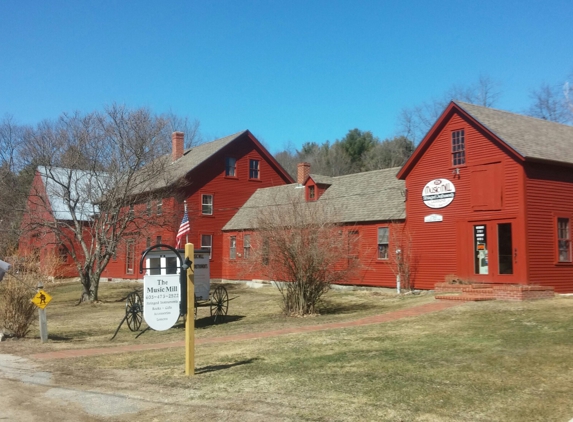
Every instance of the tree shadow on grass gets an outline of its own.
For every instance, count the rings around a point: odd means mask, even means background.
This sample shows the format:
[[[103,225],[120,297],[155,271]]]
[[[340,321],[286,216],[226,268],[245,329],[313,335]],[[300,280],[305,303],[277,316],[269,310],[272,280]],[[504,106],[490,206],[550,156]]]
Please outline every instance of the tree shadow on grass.
[[[232,367],[243,365],[250,364],[258,360],[262,360],[259,358],[252,358],[245,360],[239,361],[231,364],[215,365],[206,366],[195,370],[195,374],[202,374],[231,368]]]
[[[66,342],[68,341],[72,341],[73,339],[72,337],[60,336],[61,335],[48,334],[48,338],[49,340]],[[38,339],[41,337],[37,337]]]
[[[349,304],[335,303],[325,300],[320,302],[317,306],[317,312],[323,315],[334,314],[350,314],[358,312],[363,311],[374,309],[378,309],[382,312],[380,305],[373,304],[367,303],[351,303]]]
[[[211,326],[216,325],[226,324],[242,320],[246,316],[240,315],[227,315],[222,319],[219,318],[216,323],[213,317],[211,316],[202,317],[195,320],[195,328],[206,328]],[[185,329],[185,320],[179,320],[179,322],[174,325],[173,328],[181,329]]]

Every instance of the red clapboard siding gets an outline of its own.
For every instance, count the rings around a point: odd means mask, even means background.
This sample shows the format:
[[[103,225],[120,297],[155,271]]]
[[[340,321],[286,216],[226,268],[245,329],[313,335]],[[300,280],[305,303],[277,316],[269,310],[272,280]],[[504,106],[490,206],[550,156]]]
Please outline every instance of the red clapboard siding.
[[[563,217],[570,218],[573,222],[573,169],[569,167],[561,167],[553,165],[529,164],[526,167],[527,181],[526,179],[527,195],[526,199],[527,207],[527,225],[529,268],[529,278],[532,283],[555,287],[555,292],[573,292],[573,263],[558,263],[557,252],[557,217]]]
[[[493,282],[493,274],[488,277],[473,274],[473,221],[509,220],[513,224],[514,246],[525,251],[522,233],[524,234],[522,172],[521,166],[508,152],[507,148],[482,128],[465,119],[455,111],[445,117],[442,123],[430,137],[425,150],[406,177],[407,199],[407,230],[412,234],[414,252],[418,259],[415,288],[432,289],[436,283],[443,282],[447,275],[456,275],[462,278]],[[456,191],[454,201],[444,208],[436,209],[429,208],[422,200],[422,192],[425,185],[435,179],[447,179],[454,183]],[[459,166],[459,175],[454,173],[451,151],[451,132],[463,129],[465,134],[466,164]],[[477,196],[472,196],[472,172],[484,169],[484,165],[495,163],[495,169],[488,172],[484,182],[486,188],[476,192]],[[515,267],[513,277],[496,277],[495,282],[514,282],[525,273],[525,269]],[[443,222],[425,223],[423,218],[430,214],[442,214]]]
[[[396,247],[392,243],[396,237],[392,230],[401,231],[404,223],[375,222],[373,223],[362,223],[346,226],[344,230],[357,232],[359,236],[355,251],[360,262],[359,267],[354,275],[341,283],[344,284],[379,287],[387,287],[392,288],[396,287],[396,277],[391,267]],[[255,257],[245,260],[243,251],[245,234],[251,235],[251,248],[257,248],[255,241],[256,237],[253,232],[249,231],[242,232],[232,231],[223,233],[223,278],[234,280],[251,280],[255,279],[268,280],[267,274],[265,274],[264,267],[252,261]],[[388,259],[377,259],[378,227],[390,227],[390,243],[389,247],[391,255]],[[230,259],[230,236],[236,236],[237,255],[235,259]],[[348,256],[342,256],[338,265],[345,266]]]

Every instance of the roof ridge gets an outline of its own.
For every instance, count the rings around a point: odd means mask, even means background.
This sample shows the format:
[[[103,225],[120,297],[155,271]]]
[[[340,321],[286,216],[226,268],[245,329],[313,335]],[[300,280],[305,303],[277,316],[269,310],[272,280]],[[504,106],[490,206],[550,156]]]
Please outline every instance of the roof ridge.
[[[398,166],[396,167],[390,167],[381,169],[371,170],[360,172],[352,173],[344,175],[336,176],[330,176],[335,179],[360,175],[365,175],[371,173],[378,172],[382,172],[392,170],[396,170],[396,172],[402,167]]]
[[[536,120],[542,122],[550,124],[563,126],[569,128],[573,128],[573,125],[557,122],[537,117],[510,111],[500,109],[496,108],[479,105],[465,102],[457,100],[451,100],[456,104],[465,110],[464,106],[476,107],[480,108],[484,110],[488,110],[505,114],[507,114],[521,118]]]

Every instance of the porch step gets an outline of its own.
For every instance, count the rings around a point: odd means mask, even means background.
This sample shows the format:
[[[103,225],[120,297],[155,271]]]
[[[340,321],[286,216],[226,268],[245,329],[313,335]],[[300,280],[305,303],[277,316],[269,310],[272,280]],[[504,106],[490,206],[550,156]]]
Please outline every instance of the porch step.
[[[554,288],[548,286],[526,285],[484,284],[456,285],[452,290],[442,284],[439,289],[436,289],[436,299],[443,300],[470,301],[503,300],[516,301],[544,299],[548,299],[554,297]]]
[[[443,300],[466,301],[486,301],[497,300],[493,294],[489,295],[481,295],[473,293],[463,293],[461,294],[452,294],[436,295],[434,299]]]

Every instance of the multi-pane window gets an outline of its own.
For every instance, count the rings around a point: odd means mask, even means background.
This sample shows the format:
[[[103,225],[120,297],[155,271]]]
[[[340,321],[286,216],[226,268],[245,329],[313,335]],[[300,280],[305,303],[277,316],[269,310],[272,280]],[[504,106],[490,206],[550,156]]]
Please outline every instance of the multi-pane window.
[[[135,262],[135,242],[132,240],[128,240],[126,244],[126,274],[134,274]]]
[[[209,259],[213,258],[212,257],[212,235],[202,235],[201,238],[201,248],[210,250],[209,251]]]
[[[157,203],[157,215],[162,215],[162,210],[163,200],[161,199],[159,199]]]
[[[236,236],[230,236],[230,259],[236,259]]]
[[[309,186],[309,198],[310,200],[314,200],[315,198],[315,186]]]
[[[158,245],[162,243],[162,238],[161,236],[157,236],[156,239],[156,245]]]
[[[267,265],[269,265],[269,261],[270,245],[268,238],[264,238],[263,240],[262,249],[262,264],[266,266]]]
[[[252,159],[250,160],[249,161],[249,178],[252,179],[259,179],[260,177],[260,165],[259,160],[256,160]]]
[[[348,232],[348,253],[349,259],[351,259],[358,260],[359,256],[359,232],[355,230],[352,230]]]
[[[465,139],[464,130],[452,131],[452,165],[456,166],[465,164]]]
[[[571,250],[570,227],[570,222],[569,218],[558,218],[557,221],[558,245],[558,262],[571,262]]]
[[[247,260],[250,256],[251,245],[250,240],[250,235],[244,235],[243,242],[243,257]]]
[[[151,238],[149,237],[147,237],[146,242],[146,246],[148,249],[151,245]]]
[[[212,215],[213,213],[213,195],[202,195],[202,214],[205,215]]]
[[[231,157],[227,157],[226,160],[226,167],[225,174],[226,176],[235,177],[236,175],[236,159]]]
[[[152,206],[152,202],[153,201],[149,200],[147,202],[147,215],[150,216],[151,214]]]
[[[378,259],[388,259],[389,241],[389,227],[378,227]]]
[[[59,254],[60,262],[65,263],[69,262],[68,261],[68,253],[69,253],[68,249],[65,245],[61,245],[59,249]]]

